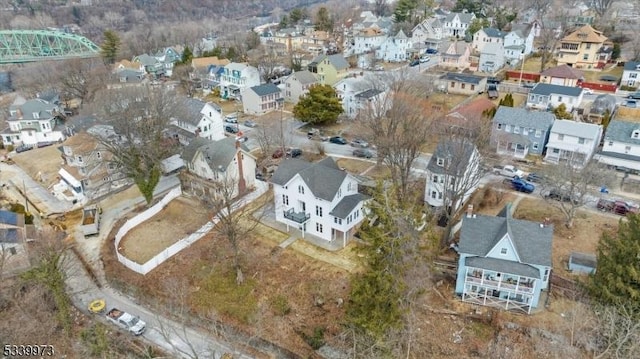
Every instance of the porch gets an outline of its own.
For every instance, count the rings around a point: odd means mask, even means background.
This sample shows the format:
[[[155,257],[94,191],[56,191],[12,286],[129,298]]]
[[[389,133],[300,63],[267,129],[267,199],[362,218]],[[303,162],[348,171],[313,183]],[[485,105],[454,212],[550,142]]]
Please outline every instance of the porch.
[[[529,149],[530,143],[529,139],[521,135],[508,133],[504,133],[497,137],[496,144],[496,149],[498,154],[511,156],[520,159],[524,159],[529,153]]]
[[[547,153],[544,160],[556,163],[563,162],[569,162],[571,165],[579,167],[584,166],[587,159],[586,154],[581,152],[574,149],[563,148],[563,146],[557,146],[555,144],[551,145],[547,145]]]

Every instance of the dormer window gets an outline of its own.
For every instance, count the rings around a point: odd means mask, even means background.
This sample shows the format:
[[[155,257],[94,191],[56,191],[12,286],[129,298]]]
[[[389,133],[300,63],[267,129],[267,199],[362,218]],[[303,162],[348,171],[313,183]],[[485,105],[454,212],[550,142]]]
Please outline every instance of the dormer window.
[[[640,138],[640,129],[635,129],[637,130],[634,130],[632,134],[632,138]]]
[[[440,167],[444,166],[444,159],[442,158],[437,158],[436,162],[438,166],[442,166]]]
[[[34,119],[38,119],[39,117],[39,113],[37,112],[33,112],[32,114]]]

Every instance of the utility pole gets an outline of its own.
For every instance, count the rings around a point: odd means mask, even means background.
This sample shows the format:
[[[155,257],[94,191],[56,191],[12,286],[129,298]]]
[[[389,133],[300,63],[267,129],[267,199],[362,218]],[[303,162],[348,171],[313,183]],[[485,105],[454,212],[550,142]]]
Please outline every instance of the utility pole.
[[[23,193],[25,200],[25,212],[28,213],[29,211],[28,200],[27,196],[25,180],[23,178]]]
[[[280,127],[281,145],[281,149],[284,156],[285,150],[284,132],[283,123],[283,110],[284,98],[278,98],[276,101],[280,108]]]

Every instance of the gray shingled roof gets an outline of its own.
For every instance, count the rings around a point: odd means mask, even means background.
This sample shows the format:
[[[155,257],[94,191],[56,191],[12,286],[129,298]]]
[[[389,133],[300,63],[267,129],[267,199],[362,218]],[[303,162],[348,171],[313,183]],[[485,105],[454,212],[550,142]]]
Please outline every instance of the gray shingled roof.
[[[601,151],[598,153],[602,156],[610,157],[627,160],[636,161],[640,161],[640,156],[637,156],[629,154],[616,152],[605,151]]]
[[[159,62],[158,61],[156,58],[147,54],[142,54],[137,57],[138,62],[145,66],[150,66],[154,65]]]
[[[318,64],[326,58],[328,58],[330,62],[336,69],[336,70],[340,70],[349,68],[349,65],[347,61],[342,55],[343,54],[336,54],[332,55],[320,55],[315,58],[310,62]]]
[[[552,113],[540,111],[534,111],[521,108],[516,108],[504,106],[500,106],[497,110],[492,123],[501,123],[523,127],[528,128],[541,129],[548,130],[553,124],[555,120],[555,117]]]
[[[454,81],[467,83],[478,84],[485,78],[483,77],[474,75],[449,72],[444,75],[443,75],[441,79],[444,79],[450,81]]]
[[[327,158],[319,162],[312,163],[299,159],[287,159],[282,161],[273,175],[271,179],[272,183],[284,186],[298,173],[315,196],[324,200],[332,201],[344,180],[347,175],[347,172],[340,170],[331,158]]]
[[[508,204],[497,217],[477,214],[471,218],[463,217],[459,247],[459,252],[476,256],[485,257],[494,246],[508,233],[522,264],[527,264],[547,266],[551,266],[551,261],[553,225],[541,226],[540,223],[512,218],[510,214],[510,204]]]
[[[344,219],[348,216],[359,203],[369,198],[369,196],[359,193],[354,194],[346,196],[342,198],[329,214],[336,217]]]
[[[463,175],[468,165],[470,159],[474,151],[475,147],[471,142],[464,140],[447,140],[438,142],[436,149],[430,159],[427,168],[431,173],[442,174],[446,173],[457,177]],[[437,158],[443,158],[447,163],[447,160],[456,162],[453,165],[447,164],[446,167],[437,165]]]
[[[22,119],[27,120],[34,119],[33,114],[36,113],[38,114],[38,119],[49,119],[53,117],[52,112],[57,106],[46,101],[41,99],[32,99],[25,102],[21,105],[14,105],[10,106],[10,111],[19,109],[22,113]],[[21,116],[16,116],[14,117],[18,118]]]
[[[607,141],[617,141],[632,144],[640,145],[640,138],[633,138],[632,135],[633,131],[640,130],[640,123],[631,122],[616,120],[612,120],[607,127],[604,139]]]
[[[579,122],[568,120],[558,120],[554,122],[551,130],[553,133],[564,134],[572,136],[596,140],[599,140],[599,136],[601,133],[601,125]]]
[[[481,257],[467,257],[465,260],[465,265],[470,267],[481,268],[495,271],[501,273],[507,273],[540,279],[540,273],[538,269],[529,265],[502,259]]]
[[[453,12],[446,15],[445,22],[451,22],[457,14],[459,18],[461,23],[465,23],[468,24],[471,22],[474,15],[473,13],[457,13]]]
[[[581,94],[583,88],[577,87],[573,87],[542,83],[537,83],[534,87],[530,92],[530,94],[533,94],[547,96],[554,94],[570,96],[577,97]]]
[[[307,70],[306,70],[295,72],[291,75],[293,79],[294,78],[303,85],[313,84],[317,82],[317,78],[311,72]]]
[[[197,152],[200,147],[214,142],[206,138],[201,137],[197,137],[192,140],[189,143],[182,151],[181,158],[186,162],[191,162],[195,156]]]
[[[197,125],[199,123],[203,116],[201,112],[206,103],[202,101],[195,98],[184,98],[183,103],[184,109],[184,115],[180,119],[193,125]]]
[[[624,70],[629,71],[638,71],[638,66],[640,66],[640,62],[628,61],[629,62],[625,62],[624,69]]]
[[[355,95],[356,99],[357,98],[367,99],[372,98],[383,92],[382,90],[378,89],[369,89]]]
[[[252,90],[259,96],[264,96],[272,94],[278,93],[281,91],[280,90],[275,84],[271,83],[268,83],[260,85],[251,87],[251,91]]]
[[[226,169],[237,153],[236,140],[234,137],[227,137],[218,141],[214,141],[204,138],[198,137],[190,142],[188,146],[184,150],[181,157],[186,162],[191,162],[198,152],[202,153],[211,169],[214,169],[220,167]],[[248,152],[248,148],[242,144],[241,147],[243,150]]]
[[[483,32],[489,37],[494,38],[504,38],[507,34],[507,32],[504,32],[499,30],[495,28],[482,28]]]
[[[498,43],[486,43],[483,48],[481,52],[482,54],[493,55],[498,55],[503,53],[503,45]]]

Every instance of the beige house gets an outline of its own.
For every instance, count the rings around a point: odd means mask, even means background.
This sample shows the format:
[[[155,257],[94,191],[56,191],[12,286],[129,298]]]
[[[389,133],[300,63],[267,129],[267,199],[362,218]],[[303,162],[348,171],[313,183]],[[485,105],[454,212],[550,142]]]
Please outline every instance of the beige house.
[[[594,29],[589,25],[584,25],[562,39],[558,50],[557,57],[558,65],[566,64],[571,67],[588,69],[597,68],[602,68],[611,57],[613,45],[602,32]]]
[[[349,66],[347,60],[340,54],[336,54],[332,55],[321,55],[312,60],[308,66],[308,70],[316,75],[320,84],[324,84],[332,86],[342,78],[346,76]]]
[[[242,97],[243,109],[245,114],[261,115],[274,110],[279,109],[282,105],[282,96],[281,91],[277,86],[272,83],[268,83],[248,88],[242,92]]]
[[[441,87],[445,88],[447,93],[466,95],[474,95],[483,92],[486,86],[486,78],[484,77],[469,74],[455,73],[449,72],[440,78]]]
[[[444,67],[454,68],[461,69],[467,69],[470,65],[470,54],[471,52],[469,44],[462,41],[456,41],[451,43],[447,50],[441,55],[440,65]]]
[[[581,71],[564,64],[558,66],[544,70],[541,74],[539,82],[544,83],[565,86],[574,87],[578,86],[578,83],[584,79],[584,73]]]
[[[285,88],[284,91],[284,95],[285,101],[293,103],[297,103],[300,97],[306,94],[311,86],[318,83],[318,81],[314,74],[306,70],[292,73],[285,81],[284,84]]]

